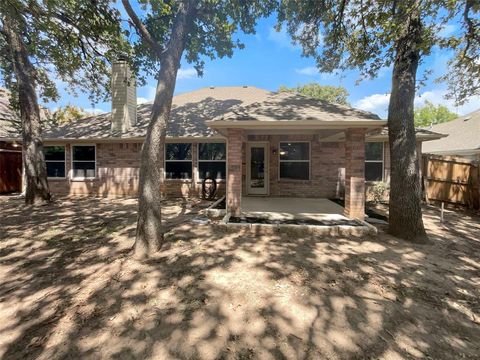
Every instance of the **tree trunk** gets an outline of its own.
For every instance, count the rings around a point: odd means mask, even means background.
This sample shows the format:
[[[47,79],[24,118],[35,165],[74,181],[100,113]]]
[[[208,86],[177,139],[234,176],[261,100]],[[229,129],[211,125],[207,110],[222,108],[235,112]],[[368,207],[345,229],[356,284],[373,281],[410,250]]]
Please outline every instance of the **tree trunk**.
[[[391,177],[389,211],[389,232],[394,235],[410,241],[425,241],[426,235],[422,219],[421,202],[421,187],[419,175],[419,167],[416,149],[416,143],[414,123],[414,104],[416,80],[416,74],[420,57],[419,45],[422,35],[422,26],[419,14],[411,14],[396,45],[396,56],[393,69],[392,88],[388,113],[388,122],[391,163]]]
[[[26,183],[25,189],[25,200],[26,204],[32,204],[38,202],[51,202],[51,196],[47,179],[46,167],[43,150],[43,144],[41,134],[41,123],[39,107],[36,92],[35,70],[28,56],[28,52],[22,38],[23,31],[23,27],[20,22],[9,16],[5,16],[3,20],[3,28],[11,56],[17,82],[19,103],[22,125],[23,159]]]
[[[181,5],[172,25],[172,34],[167,48],[160,58],[160,68],[156,92],[150,121],[142,150],[139,185],[138,216],[136,239],[134,247],[134,255],[138,258],[144,258],[159,250],[162,246],[164,230],[161,223],[161,195],[160,190],[163,179],[163,157],[166,128],[169,118],[176,81],[176,78],[186,41],[186,36],[194,18],[195,1],[189,1]]]

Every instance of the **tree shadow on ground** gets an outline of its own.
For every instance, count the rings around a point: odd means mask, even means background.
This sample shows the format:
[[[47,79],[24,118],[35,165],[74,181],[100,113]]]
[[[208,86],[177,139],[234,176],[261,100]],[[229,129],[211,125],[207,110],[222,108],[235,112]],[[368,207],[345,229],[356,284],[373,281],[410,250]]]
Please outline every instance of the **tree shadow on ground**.
[[[378,238],[321,238],[309,236],[298,238],[285,234],[262,235],[254,232],[226,233],[190,222],[196,211],[185,204],[165,204],[168,232],[162,252],[142,264],[130,259],[129,252],[133,242],[136,207],[135,200],[67,200],[35,212],[35,216],[15,202],[2,203],[4,216],[0,220],[0,266],[2,281],[0,288],[0,358],[54,358],[261,359],[374,358],[476,358],[480,352],[479,338],[480,226],[478,216],[448,212],[445,224],[438,224],[438,210],[428,208],[424,217],[429,227],[430,243],[423,245],[411,244],[381,233]]]

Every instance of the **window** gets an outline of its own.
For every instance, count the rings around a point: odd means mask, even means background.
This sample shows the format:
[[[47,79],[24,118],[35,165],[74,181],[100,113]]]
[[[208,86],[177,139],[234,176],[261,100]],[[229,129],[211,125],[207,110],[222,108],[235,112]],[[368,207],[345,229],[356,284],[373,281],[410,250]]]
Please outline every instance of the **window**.
[[[216,179],[226,179],[226,143],[199,143],[198,150],[198,164],[199,178],[202,179],[209,177]]]
[[[72,166],[73,178],[80,179],[95,178],[96,174],[96,150],[95,145],[73,145],[72,148]]]
[[[383,172],[384,144],[381,142],[367,142],[365,145],[365,181],[383,181]]]
[[[65,178],[65,146],[44,146],[44,153],[47,171],[47,178]]]
[[[280,142],[279,163],[280,167],[279,174],[280,179],[309,180],[310,174],[310,144],[307,142]]]
[[[189,143],[169,143],[165,145],[165,165],[166,179],[192,179],[192,145]]]

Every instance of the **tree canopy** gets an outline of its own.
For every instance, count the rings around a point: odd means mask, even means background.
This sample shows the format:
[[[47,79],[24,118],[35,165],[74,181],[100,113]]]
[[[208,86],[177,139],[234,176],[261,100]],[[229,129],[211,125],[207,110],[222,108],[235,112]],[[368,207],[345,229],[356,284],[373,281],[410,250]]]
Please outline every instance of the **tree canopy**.
[[[343,86],[339,86],[321,85],[317,83],[314,82],[302,85],[299,85],[296,87],[289,88],[283,85],[279,87],[279,92],[292,92],[317,99],[326,101],[331,103],[335,103],[345,105],[349,105],[348,100],[349,93]]]
[[[480,90],[480,10],[480,3],[474,0],[450,1],[419,0],[397,1],[382,0],[378,1],[364,0],[310,0],[304,1],[282,0],[278,28],[285,26],[295,42],[302,46],[304,56],[314,57],[320,72],[331,72],[338,70],[359,69],[362,79],[376,77],[380,69],[390,67],[394,62],[396,54],[396,42],[405,32],[404,26],[408,15],[417,12],[422,21],[418,46],[420,58],[429,55],[435,46],[453,50],[455,54],[450,60],[450,71],[440,79],[449,81],[450,96],[460,103],[466,100],[468,96],[479,94]],[[460,27],[456,32],[448,35],[442,30],[452,22],[459,23]]]
[[[435,105],[431,102],[427,100],[424,105],[420,107],[415,109],[414,115],[415,121],[415,126],[420,127],[425,127],[453,120],[459,116],[450,110],[444,105],[439,104]]]
[[[89,94],[92,102],[107,99],[110,80],[110,64],[119,54],[129,52],[129,46],[122,31],[119,11],[112,7],[111,0],[98,0],[93,3],[88,0],[65,1],[59,0],[9,0],[0,2],[0,80],[12,93],[12,101],[14,105],[17,91],[12,59],[3,27],[6,18],[18,24],[19,30],[35,72],[34,76],[37,92],[44,101],[57,101],[59,97],[58,85],[64,86],[73,93],[81,92]]]
[[[272,0],[258,0],[245,2],[240,0],[218,1],[202,0],[195,1],[192,20],[189,26],[183,57],[186,62],[193,64],[199,75],[202,75],[206,57],[212,59],[232,56],[235,49],[243,49],[244,45],[237,36],[238,31],[248,34],[254,34],[257,18],[270,14],[275,9],[276,1]],[[157,78],[162,55],[169,46],[172,35],[173,23],[180,7],[189,1],[174,1],[144,0],[139,2],[141,11],[136,14],[129,1],[122,1],[128,13],[134,15],[134,19],[130,16],[131,30],[139,36],[132,37],[134,44],[134,53],[133,62],[136,67],[143,70],[142,75],[151,75]]]

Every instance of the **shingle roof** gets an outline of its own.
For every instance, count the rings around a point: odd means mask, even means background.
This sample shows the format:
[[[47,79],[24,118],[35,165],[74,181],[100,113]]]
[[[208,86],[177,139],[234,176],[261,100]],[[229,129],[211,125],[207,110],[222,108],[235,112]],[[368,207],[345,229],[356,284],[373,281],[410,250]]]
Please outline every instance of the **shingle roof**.
[[[174,96],[172,107],[171,117],[167,127],[167,137],[206,137],[215,135],[218,133],[207,126],[205,122],[225,113],[237,106],[250,104],[254,102],[264,100],[271,92],[254,87],[215,87],[203,88],[190,92]],[[152,103],[145,103],[137,106],[137,125],[127,132],[112,134],[110,121],[111,113],[107,113],[78,120],[44,133],[44,139],[84,139],[93,138],[98,139],[109,138],[113,136],[120,138],[140,138],[145,136],[152,108]]]
[[[421,128],[415,128],[415,135],[417,140],[426,141],[430,142],[434,140],[446,137],[447,135],[439,133],[429,130]],[[386,125],[385,127],[368,132],[367,138],[379,140],[384,141],[388,141],[388,128]]]
[[[304,96],[296,93],[288,92],[282,92],[278,93],[270,93],[266,99],[244,106],[243,105],[235,108],[231,111],[213,120],[216,121],[243,121],[247,120],[266,121],[286,121],[309,120],[336,121],[381,120],[376,114],[342,105],[333,103]]]
[[[171,117],[167,127],[167,137],[210,137],[218,133],[207,125],[206,121],[255,119],[260,121],[307,120],[311,119],[326,121],[365,120],[381,120],[377,115],[345,106],[326,102],[291,93],[276,93],[250,86],[242,87],[216,87],[202,88],[195,91],[174,96]],[[89,117],[65,125],[44,133],[44,139],[101,139],[114,137],[123,138],[141,138],[145,136],[153,103],[147,103],[137,106],[137,124],[129,131],[122,133],[111,133],[110,113]]]
[[[446,153],[460,151],[459,152],[480,150],[480,110],[476,111],[449,122],[439,124],[432,126],[429,130],[449,135],[447,137],[437,140],[428,142],[423,145],[423,152],[428,153]]]

